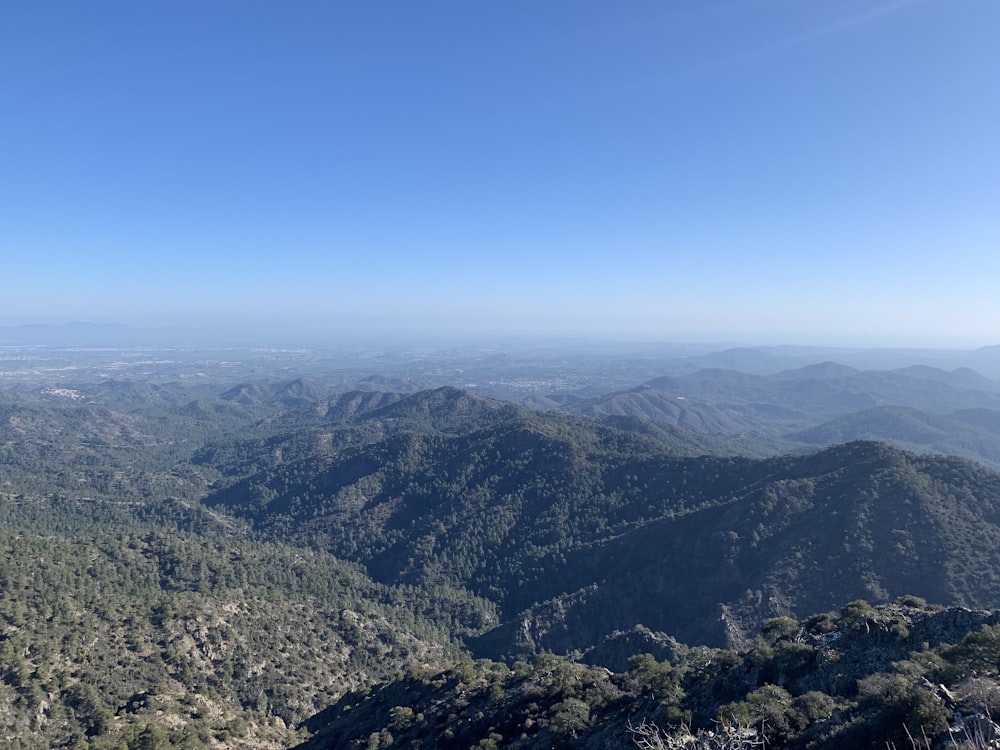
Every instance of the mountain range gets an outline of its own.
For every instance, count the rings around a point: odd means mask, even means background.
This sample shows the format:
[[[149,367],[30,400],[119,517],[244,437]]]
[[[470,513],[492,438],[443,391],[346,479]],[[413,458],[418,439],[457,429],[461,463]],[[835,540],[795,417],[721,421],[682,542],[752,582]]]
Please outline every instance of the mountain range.
[[[320,539],[331,554],[362,564],[376,580],[425,586],[436,584],[462,589],[495,605],[502,622],[476,637],[473,650],[494,657],[528,653],[540,648],[562,652],[586,647],[612,632],[642,624],[692,642],[740,644],[768,617],[819,611],[859,597],[882,601],[907,593],[950,604],[983,606],[1000,598],[1000,583],[988,573],[1000,565],[1000,479],[988,469],[960,459],[914,455],[879,443],[856,442],[806,455],[763,459],[700,455],[682,445],[597,421],[529,411],[450,388],[414,394],[355,417],[351,427],[379,437],[341,452],[314,443],[295,443],[295,432],[272,440],[269,450],[284,456],[205,498],[203,502],[287,539]]]
[[[444,746],[628,746],[633,739],[622,725],[646,711],[660,723],[706,730],[730,709],[752,724],[766,708],[776,747],[833,749],[899,738],[897,718],[935,728],[943,710],[973,717],[968,669],[989,677],[986,661],[1000,590],[1000,427],[997,385],[974,371],[915,366],[893,371],[866,371],[833,362],[764,374],[711,369],[658,377],[633,388],[597,395],[557,393],[505,402],[452,386],[381,391],[396,380],[360,377],[345,389],[312,377],[237,382],[91,378],[0,390],[0,581],[0,730],[23,747],[139,748],[412,746],[432,735]],[[946,685],[953,697],[926,687],[921,679]]]

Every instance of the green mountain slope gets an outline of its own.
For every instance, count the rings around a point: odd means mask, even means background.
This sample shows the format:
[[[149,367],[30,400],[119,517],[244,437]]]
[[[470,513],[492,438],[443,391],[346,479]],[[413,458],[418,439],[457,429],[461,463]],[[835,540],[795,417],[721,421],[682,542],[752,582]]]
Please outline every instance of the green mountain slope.
[[[1000,411],[981,409],[962,410],[949,414],[939,415],[899,406],[885,406],[849,414],[821,425],[785,436],[790,440],[816,445],[829,445],[859,440],[886,440],[906,449],[960,456],[983,462],[995,468],[1000,468]]]
[[[318,551],[255,541],[227,522],[210,526],[181,506],[146,508],[143,520],[116,507],[104,512],[101,501],[44,500],[0,495],[0,733],[10,748],[142,749],[146,730],[163,738],[163,747],[203,748],[248,747],[276,750],[291,743],[295,725],[351,688],[385,680],[414,662],[436,662],[457,651],[445,622],[469,605],[468,599],[375,584],[359,567]]]
[[[872,610],[854,604],[838,617],[802,619],[792,633],[767,619],[837,609],[858,598],[884,603],[909,593],[948,605],[988,608],[1000,601],[1000,475],[963,459],[915,455],[875,442],[851,442],[806,455],[763,458],[740,454],[751,444],[621,414],[597,419],[536,410],[447,387],[408,395],[363,391],[329,395],[305,380],[218,395],[206,389],[105,384],[0,394],[0,733],[22,748],[284,747],[320,730],[317,742],[411,745],[449,729],[454,747],[525,740],[531,747],[630,744],[622,722],[645,715],[709,725],[723,705],[784,705],[788,747],[852,747],[893,736],[872,695],[887,689],[886,707],[928,700],[914,674],[957,688],[972,657],[944,646],[995,620],[953,609],[947,629],[920,607]],[[975,430],[992,430],[994,413],[977,408],[952,415]],[[719,371],[698,376],[706,388],[729,388],[735,379]],[[439,671],[466,656],[509,658],[507,667],[484,661]],[[639,651],[652,651],[669,666],[647,661],[618,676]],[[410,671],[403,681],[368,694],[370,685]],[[842,369],[821,366],[815,377],[854,377]],[[843,718],[808,734],[802,716],[818,726],[837,713]],[[896,667],[913,652],[926,653],[918,667]],[[325,718],[297,724],[333,702]],[[331,735],[326,718],[351,732]]]
[[[208,497],[206,504],[244,518],[275,539],[317,542],[339,557],[363,564],[376,580],[464,590],[496,604],[505,622],[470,643],[483,655],[521,654],[541,648],[564,652],[591,644],[610,632],[641,623],[695,643],[739,643],[763,618],[825,609],[860,596],[880,601],[909,592],[940,602],[984,606],[1000,600],[1000,475],[958,459],[918,457],[876,443],[857,443],[806,456],[756,460],[734,457],[672,455],[656,440],[594,421],[512,410],[466,418],[465,424],[495,423],[469,432],[410,420],[409,428],[358,448],[276,464]]]

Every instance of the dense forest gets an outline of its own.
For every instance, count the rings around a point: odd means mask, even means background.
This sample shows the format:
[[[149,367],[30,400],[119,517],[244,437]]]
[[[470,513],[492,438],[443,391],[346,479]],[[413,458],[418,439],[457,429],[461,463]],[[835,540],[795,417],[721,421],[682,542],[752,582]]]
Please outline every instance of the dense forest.
[[[217,385],[103,380],[70,388],[0,390],[0,731],[12,748],[435,747],[723,747],[718,738],[776,748],[837,748],[989,740],[1000,665],[1000,559],[1000,474],[968,459],[908,452],[883,442],[857,441],[815,449],[764,433],[712,434],[639,414],[598,414],[596,398],[574,409],[493,400],[452,386],[407,393],[366,388],[331,391],[304,380]]]

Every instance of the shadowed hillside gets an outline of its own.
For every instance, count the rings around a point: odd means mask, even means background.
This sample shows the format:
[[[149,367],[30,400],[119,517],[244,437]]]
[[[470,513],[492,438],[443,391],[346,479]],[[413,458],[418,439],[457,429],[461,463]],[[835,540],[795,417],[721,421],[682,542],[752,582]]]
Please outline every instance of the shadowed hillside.
[[[450,426],[443,408],[434,423],[423,422],[411,397],[369,415],[372,423],[406,418],[408,428],[339,454],[308,456],[269,467],[207,498],[206,503],[251,521],[259,530],[282,540],[319,539],[335,555],[363,564],[377,580],[452,587],[495,602],[505,623],[471,643],[478,652],[494,655],[581,648],[614,631],[641,623],[696,643],[740,643],[765,617],[821,610],[861,596],[880,602],[907,592],[945,603],[984,606],[1000,599],[1000,525],[1000,475],[958,459],[919,457],[876,443],[857,442],[807,456],[766,459],[677,454],[650,436],[623,431],[602,422],[526,412],[451,392],[438,392],[457,406]]]

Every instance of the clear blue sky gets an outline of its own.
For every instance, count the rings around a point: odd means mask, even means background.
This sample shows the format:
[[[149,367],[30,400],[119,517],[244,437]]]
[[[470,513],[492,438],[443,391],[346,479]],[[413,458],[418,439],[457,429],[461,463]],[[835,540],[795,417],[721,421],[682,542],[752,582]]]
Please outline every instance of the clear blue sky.
[[[231,318],[466,332],[530,331],[669,340],[698,339],[756,342],[1000,344],[1000,3],[995,0],[512,0],[311,2],[311,0],[6,2],[0,10],[0,249],[4,279],[0,323],[82,320],[151,323]]]

